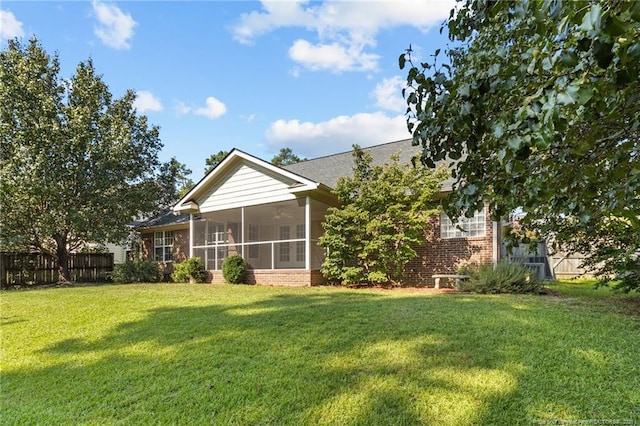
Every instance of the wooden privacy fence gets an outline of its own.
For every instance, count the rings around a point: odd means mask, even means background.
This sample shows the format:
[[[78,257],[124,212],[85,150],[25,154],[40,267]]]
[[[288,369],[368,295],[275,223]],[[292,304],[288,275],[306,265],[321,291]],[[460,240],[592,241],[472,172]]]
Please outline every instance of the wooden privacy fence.
[[[523,244],[516,247],[512,247],[510,254],[507,250],[506,242],[503,246],[502,256],[512,262],[519,262],[536,271],[540,278],[568,279],[583,276],[589,276],[586,270],[581,266],[585,256],[580,254],[550,253],[545,242],[539,242],[536,248],[532,250],[528,245]]]
[[[37,253],[0,252],[0,287],[4,288],[16,285],[42,285],[55,283],[59,281],[59,265],[57,260],[54,256]],[[107,280],[114,267],[114,253],[93,253],[89,254],[83,253],[71,253],[69,257],[68,265],[72,281],[79,282],[98,282]]]

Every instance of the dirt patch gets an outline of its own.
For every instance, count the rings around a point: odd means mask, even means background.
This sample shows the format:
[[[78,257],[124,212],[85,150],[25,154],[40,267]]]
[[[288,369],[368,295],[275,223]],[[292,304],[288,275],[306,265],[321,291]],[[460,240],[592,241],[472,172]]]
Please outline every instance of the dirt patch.
[[[431,287],[403,287],[381,286],[371,286],[367,285],[357,286],[342,286],[338,285],[334,286],[314,286],[314,288],[337,289],[337,290],[346,289],[373,291],[378,291],[384,293],[407,293],[430,294],[462,294],[467,292],[459,291],[452,287],[447,287],[438,289]]]

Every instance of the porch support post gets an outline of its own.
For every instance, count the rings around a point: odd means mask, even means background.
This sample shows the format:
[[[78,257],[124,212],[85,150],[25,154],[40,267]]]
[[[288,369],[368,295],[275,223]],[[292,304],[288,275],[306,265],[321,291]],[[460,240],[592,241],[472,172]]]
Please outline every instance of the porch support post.
[[[241,255],[243,259],[246,259],[245,252],[245,244],[246,240],[245,239],[245,208],[243,205],[241,208],[241,227],[240,231],[241,243]]]
[[[193,247],[194,239],[194,214],[190,214],[189,235],[189,256],[190,258],[194,256],[194,251]]]
[[[305,209],[305,270],[311,270],[311,208],[311,200],[309,196],[306,196]]]

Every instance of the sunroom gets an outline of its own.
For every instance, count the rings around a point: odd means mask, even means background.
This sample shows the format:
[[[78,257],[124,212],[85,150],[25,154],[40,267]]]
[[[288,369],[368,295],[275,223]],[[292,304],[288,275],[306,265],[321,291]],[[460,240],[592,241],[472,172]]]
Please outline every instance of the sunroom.
[[[251,269],[320,269],[324,256],[324,251],[317,244],[322,232],[322,221],[329,205],[306,196],[292,200],[191,215],[191,255],[202,259],[207,269],[212,271],[221,269],[222,262],[227,256],[239,254],[245,259]]]
[[[238,150],[234,150],[173,207],[174,212],[190,213],[189,238],[189,255],[202,259],[213,283],[221,280],[222,263],[227,256],[238,254],[245,259],[249,267],[248,281],[266,284],[295,285],[315,285],[321,278],[319,271],[324,258],[324,250],[318,246],[318,240],[322,234],[322,222],[329,207],[335,204],[335,199],[328,187],[271,164]]]

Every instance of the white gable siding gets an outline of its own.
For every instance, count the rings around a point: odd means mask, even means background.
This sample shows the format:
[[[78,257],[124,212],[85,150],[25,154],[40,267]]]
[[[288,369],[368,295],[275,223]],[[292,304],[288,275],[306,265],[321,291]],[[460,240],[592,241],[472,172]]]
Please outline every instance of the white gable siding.
[[[108,251],[109,252],[114,254],[114,264],[118,264],[126,262],[126,247],[123,245],[107,243],[105,245]]]
[[[296,182],[257,165],[243,161],[236,165],[216,182],[203,196],[196,200],[202,213],[240,207],[295,199],[295,195],[290,193],[289,186]]]

